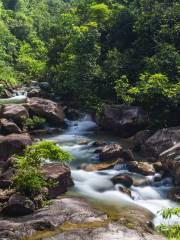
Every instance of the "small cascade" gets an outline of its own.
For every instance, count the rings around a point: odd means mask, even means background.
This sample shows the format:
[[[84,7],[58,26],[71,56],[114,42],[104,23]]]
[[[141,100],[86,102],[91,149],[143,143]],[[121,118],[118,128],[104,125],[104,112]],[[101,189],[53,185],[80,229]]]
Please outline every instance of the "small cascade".
[[[91,116],[89,115],[85,115],[83,118],[78,121],[76,121],[70,122],[69,128],[66,133],[68,134],[77,135],[83,135],[95,130],[97,127],[96,123],[93,121],[92,120]]]

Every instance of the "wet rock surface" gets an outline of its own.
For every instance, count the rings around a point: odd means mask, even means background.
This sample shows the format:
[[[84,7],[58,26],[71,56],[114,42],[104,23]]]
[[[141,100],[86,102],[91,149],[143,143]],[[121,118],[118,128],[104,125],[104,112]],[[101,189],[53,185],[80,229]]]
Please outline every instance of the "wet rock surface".
[[[52,181],[56,184],[53,186],[48,188],[48,198],[50,199],[55,198],[60,195],[66,192],[68,187],[69,187],[73,186],[73,182],[71,176],[70,168],[64,165],[58,164],[48,164],[43,167],[43,169],[45,177],[47,180],[52,182]]]
[[[15,123],[10,120],[8,120],[4,118],[2,118],[1,120],[0,118],[0,123],[1,133],[6,135],[9,134],[13,133],[18,134],[22,133],[22,131]]]
[[[175,183],[179,186],[180,184],[180,142],[176,144],[176,145],[160,154],[160,158],[162,165],[163,169],[169,172],[170,172],[171,176],[175,177],[174,178]]]
[[[114,176],[111,180],[114,184],[118,184],[118,183],[123,185],[128,188],[132,186],[133,184],[133,180],[130,176],[126,175],[118,175]]]
[[[0,158],[2,159],[6,159],[12,155],[15,154],[21,153],[24,149],[27,146],[32,144],[32,140],[29,134],[9,134],[11,135],[4,136],[0,136]]]
[[[1,214],[5,215],[6,216],[16,217],[17,216],[21,216],[33,213],[35,209],[35,206],[32,200],[31,200],[27,197],[17,193],[14,193],[9,199],[7,203],[3,208],[1,212]]]
[[[16,104],[5,104],[7,105],[3,105],[1,111],[0,117],[3,118],[10,120],[11,120],[19,126],[21,127],[23,126],[25,121],[29,116],[28,112],[24,106]]]
[[[103,161],[109,160],[110,159],[117,158],[121,157],[123,150],[122,146],[119,144],[110,144],[112,145],[108,145],[102,148],[102,150],[100,154],[100,159]]]
[[[153,166],[154,165],[146,162],[142,162],[132,161],[133,162],[129,162],[127,165],[128,170],[134,172],[139,173],[143,175],[153,175],[155,174],[155,170]]]
[[[106,214],[97,210],[93,208],[86,202],[84,200],[68,198],[65,198],[57,200],[53,200],[50,205],[27,216],[7,219],[0,219],[0,240],[8,239],[9,240],[18,240],[24,237],[31,236],[31,240],[43,239],[49,240],[53,239],[72,240],[76,240],[78,239],[83,240],[87,239],[92,240],[127,239],[146,240],[163,240],[164,238],[153,233],[153,231],[150,233],[145,233],[141,230],[136,229],[136,230],[129,229],[121,225],[119,221],[114,222],[109,220]],[[44,230],[49,230],[53,232],[47,232],[53,237],[47,237],[44,231],[41,235],[40,231],[36,236],[35,232]],[[144,220],[144,225],[149,221],[150,215],[144,215],[143,222]],[[59,230],[59,234],[56,229],[57,226]],[[55,233],[51,230],[56,230]]]
[[[148,124],[148,117],[147,115],[140,107],[123,105],[105,105],[101,113],[99,114],[97,122],[98,122],[100,127],[101,127],[105,130],[111,131],[116,135],[120,136],[121,137],[129,137],[133,135],[137,132],[144,129]]]
[[[86,171],[95,171],[104,170],[112,168],[117,164],[120,163],[120,160],[116,159],[118,160],[105,162],[94,164],[81,164],[81,167],[80,168]]]
[[[147,129],[148,130],[143,130],[138,132],[132,137],[130,139],[131,143],[132,142],[134,150],[136,151],[140,151],[141,149],[141,145],[145,143],[146,140],[152,135],[152,131]]]
[[[180,142],[180,127],[174,127],[172,128],[167,128],[161,129],[155,133],[149,138],[148,138],[142,146],[142,151],[144,155],[148,156],[152,156],[156,158],[158,158],[161,153],[168,149],[172,147],[179,142]]]
[[[62,108],[56,103],[50,100],[45,99],[41,98],[33,97],[34,98],[30,98],[27,104],[24,104],[24,105],[27,109],[29,111],[30,115],[37,115],[37,116],[45,118],[48,122],[50,124],[54,126],[61,126],[64,124],[64,120],[65,116]]]

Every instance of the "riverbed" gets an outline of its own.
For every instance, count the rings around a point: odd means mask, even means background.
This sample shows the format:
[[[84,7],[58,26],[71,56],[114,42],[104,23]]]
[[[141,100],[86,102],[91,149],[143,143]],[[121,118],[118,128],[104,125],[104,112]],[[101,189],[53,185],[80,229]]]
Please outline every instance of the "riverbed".
[[[96,147],[93,146],[93,141],[100,140],[107,143],[120,143],[123,147],[128,148],[128,141],[116,137],[110,136],[104,133],[98,131],[96,124],[89,115],[86,115],[77,121],[67,121],[68,127],[63,133],[54,135],[48,138],[49,140],[53,140],[65,150],[69,151],[74,157],[74,159],[70,165],[71,166],[72,176],[75,184],[66,195],[73,196],[79,196],[86,199],[102,210],[102,205],[104,210],[120,213],[131,211],[132,209],[144,212],[149,211],[153,214],[153,222],[155,226],[166,222],[158,212],[164,208],[168,208],[177,207],[176,203],[168,199],[168,192],[173,189],[172,178],[165,178],[159,181],[158,183],[153,180],[157,177],[161,177],[158,173],[153,176],[143,176],[143,175],[128,171],[125,164],[118,164],[112,169],[88,172],[81,169],[81,164],[86,163],[99,163],[99,157],[97,153],[95,153]],[[149,185],[143,186],[131,186],[132,198],[119,190],[119,185],[113,185],[111,178],[119,174],[127,174],[136,179],[146,179],[149,181]],[[172,218],[170,222],[180,221],[176,218]],[[136,156],[137,160],[140,156]]]

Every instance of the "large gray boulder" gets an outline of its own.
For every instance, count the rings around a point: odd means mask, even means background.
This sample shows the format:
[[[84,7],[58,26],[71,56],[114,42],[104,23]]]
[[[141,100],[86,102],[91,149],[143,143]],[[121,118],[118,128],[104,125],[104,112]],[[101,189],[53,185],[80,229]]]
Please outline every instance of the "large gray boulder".
[[[170,172],[171,175],[174,179],[175,183],[179,186],[180,186],[180,141],[179,143],[160,154],[160,158],[162,165],[162,166],[166,171]]]
[[[31,135],[25,134],[9,134],[11,135],[4,136],[0,136],[0,159],[4,159],[4,160],[10,157],[11,155],[21,153],[27,146],[32,144],[32,140],[30,136]]]
[[[64,194],[68,189],[69,186],[70,188],[73,184],[73,182],[71,176],[70,168],[67,166],[56,163],[51,163],[53,164],[49,164],[45,165],[43,169],[45,177],[48,181],[54,182],[55,183],[54,187],[53,184],[48,190],[48,195],[49,199],[55,198],[62,194]]]
[[[141,149],[142,149],[142,153],[147,156],[152,156],[156,158],[158,158],[161,153],[168,149],[172,147],[179,142],[180,142],[180,127],[173,127],[171,128],[167,128],[161,129],[155,133],[149,138],[146,140],[144,144],[142,144]]]
[[[123,149],[121,145],[119,144],[110,144],[105,146],[101,149],[100,150],[100,159],[101,161],[105,161],[114,160],[120,158],[124,159],[126,161],[133,161],[134,159],[134,157],[132,151],[129,149]]]
[[[37,115],[37,116],[45,118],[49,124],[58,126],[62,126],[62,125],[64,122],[65,115],[61,107],[56,103],[50,100],[45,99],[41,98],[33,97],[34,98],[30,98],[27,104],[24,104],[24,105],[27,109],[29,111],[30,115]]]
[[[2,214],[5,215],[13,217],[16,216],[21,216],[33,213],[35,209],[35,206],[33,202],[27,197],[17,193],[14,193],[9,199],[7,204],[2,210]]]
[[[0,116],[1,118],[5,118],[9,120],[11,120],[19,126],[22,127],[24,124],[26,120],[29,116],[28,112],[24,106],[16,104],[5,104],[7,105],[2,105],[1,107],[1,111]]]
[[[18,134],[22,133],[21,129],[13,122],[10,120],[8,120],[4,118],[3,118],[1,119],[0,120],[0,125],[1,133],[7,135],[5,134],[9,134],[13,133]]]
[[[141,108],[136,106],[118,105],[105,105],[102,110],[101,113],[98,114],[97,121],[100,127],[101,127],[105,130],[111,131],[112,132],[116,135],[120,136],[121,137],[129,137],[133,135],[137,132],[144,129],[148,124],[148,116]]]

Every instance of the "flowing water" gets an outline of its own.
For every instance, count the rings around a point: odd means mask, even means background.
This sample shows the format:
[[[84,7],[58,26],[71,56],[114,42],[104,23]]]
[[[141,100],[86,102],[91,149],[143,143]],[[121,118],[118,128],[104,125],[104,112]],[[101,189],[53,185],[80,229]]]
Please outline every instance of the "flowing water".
[[[55,141],[65,150],[70,151],[75,158],[71,165],[72,175],[75,184],[73,188],[70,190],[72,194],[84,197],[95,201],[108,207],[112,206],[121,211],[122,208],[140,209],[143,211],[148,210],[154,214],[154,224],[157,225],[165,222],[158,212],[161,208],[176,207],[176,204],[167,198],[167,194],[173,188],[172,182],[170,178],[164,179],[157,183],[154,182],[154,178],[158,176],[158,173],[154,176],[145,176],[128,171],[125,164],[120,164],[115,166],[114,169],[99,171],[88,172],[79,168],[82,163],[99,163],[98,154],[94,153],[95,148],[92,143],[96,140],[102,140],[108,143],[121,143],[124,147],[128,147],[126,142],[124,142],[118,138],[98,134],[96,130],[97,126],[88,115],[81,119],[77,121],[68,122],[68,129],[62,134],[48,138]],[[133,199],[126,194],[119,191],[119,185],[113,185],[110,179],[117,174],[127,174],[136,179],[145,179],[149,181],[149,185],[138,187],[133,186],[130,188],[132,193]],[[170,222],[178,221],[174,217]],[[82,140],[85,144],[82,144]]]

